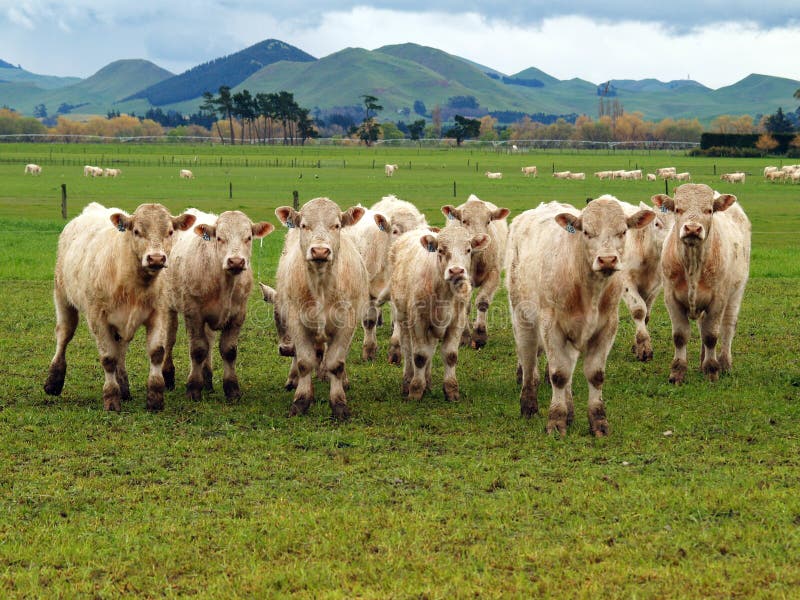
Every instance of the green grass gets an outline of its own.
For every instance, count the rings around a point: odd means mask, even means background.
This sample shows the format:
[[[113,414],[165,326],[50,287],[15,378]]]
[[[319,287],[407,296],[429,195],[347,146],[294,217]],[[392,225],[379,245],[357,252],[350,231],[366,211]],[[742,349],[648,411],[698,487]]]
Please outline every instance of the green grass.
[[[792,597],[800,583],[800,271],[796,239],[799,187],[763,183],[756,175],[734,190],[753,221],[753,263],[735,341],[733,373],[713,385],[691,370],[683,387],[666,383],[671,359],[670,322],[660,298],[650,324],[657,358],[652,363],[637,363],[629,349],[635,328],[624,307],[604,390],[612,436],[597,441],[588,434],[586,384],[577,368],[576,420],[563,440],[544,435],[545,416],[519,419],[515,358],[505,293],[498,293],[490,313],[490,343],[481,351],[461,350],[458,370],[463,400],[451,405],[441,394],[442,361],[434,361],[434,392],[417,404],[400,400],[400,371],[384,362],[361,362],[358,332],[348,363],[353,418],[347,424],[332,424],[325,385],[317,384],[317,402],[304,418],[286,419],[292,393],[283,390],[289,360],[279,357],[271,310],[253,293],[239,348],[240,402],[225,402],[221,389],[196,402],[186,401],[179,384],[189,368],[183,328],[176,349],[179,390],[167,393],[163,414],[143,410],[147,372],[142,333],[128,351],[133,398],[118,415],[101,410],[102,372],[94,343],[83,322],[70,346],[65,393],[58,400],[41,391],[53,347],[52,273],[60,219],[60,184],[67,183],[70,217],[92,200],[131,209],[143,201],[161,201],[175,212],[192,205],[218,211],[242,207],[253,218],[276,222],[272,210],[290,201],[293,189],[304,199],[326,194],[341,204],[372,203],[387,192],[422,206],[431,222],[442,222],[438,206],[463,201],[469,193],[512,209],[512,215],[552,198],[580,204],[606,190],[633,203],[664,190],[663,183],[527,180],[518,173],[523,163],[585,171],[671,164],[720,189],[718,173],[739,168],[757,174],[767,162],[691,159],[678,154],[535,154],[522,157],[467,150],[274,149],[128,146],[52,147],[65,160],[98,153],[143,162],[126,167],[120,180],[85,180],[81,167],[42,162],[45,173],[30,178],[11,159],[30,155],[48,159],[50,146],[0,146],[0,595],[5,597]],[[259,279],[273,283],[282,229],[255,246],[254,273]],[[177,166],[156,164],[165,151],[209,162],[188,182],[177,179]],[[219,166],[219,160],[321,160],[323,167]],[[384,178],[382,164],[395,161],[402,166],[393,179]],[[699,341],[690,342],[690,365],[699,364]],[[483,179],[485,169],[507,173],[500,182]],[[378,331],[382,357],[388,344],[387,328]],[[547,406],[550,389],[542,387],[539,405]]]

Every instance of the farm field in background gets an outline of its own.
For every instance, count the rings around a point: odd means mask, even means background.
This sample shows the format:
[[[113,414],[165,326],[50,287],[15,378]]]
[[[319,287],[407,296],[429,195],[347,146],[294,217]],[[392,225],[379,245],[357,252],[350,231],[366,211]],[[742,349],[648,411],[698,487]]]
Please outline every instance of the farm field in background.
[[[507,149],[368,148],[7,144],[0,147],[0,457],[0,595],[6,597],[112,596],[299,597],[791,597],[800,583],[800,335],[800,243],[800,185],[764,182],[761,171],[779,160],[689,158],[682,152],[581,151],[508,153]],[[66,384],[61,398],[48,398],[41,389],[54,347],[52,277],[61,218],[61,185],[66,184],[69,219],[92,200],[131,211],[141,202],[162,202],[175,214],[190,206],[217,212],[233,208],[277,225],[273,210],[298,191],[301,203],[324,194],[341,205],[372,204],[390,192],[419,206],[432,224],[443,224],[440,205],[463,203],[470,193],[512,210],[509,219],[543,201],[558,200],[577,205],[606,192],[635,204],[665,190],[664,182],[596,180],[593,171],[640,168],[648,172],[671,165],[699,182],[737,195],[753,224],[751,275],[734,341],[733,372],[712,385],[699,373],[699,341],[693,328],[686,385],[667,384],[672,348],[669,318],[659,296],[650,323],[656,359],[640,364],[630,350],[634,325],[623,305],[619,332],[607,365],[604,393],[611,435],[598,441],[588,434],[585,381],[579,363],[574,380],[576,419],[564,439],[544,435],[550,387],[539,388],[540,416],[520,418],[515,353],[504,288],[489,309],[489,344],[481,350],[460,349],[458,371],[462,400],[453,404],[443,400],[441,357],[433,361],[433,391],[416,404],[400,399],[401,370],[385,363],[389,326],[378,328],[379,360],[370,364],[360,360],[360,328],[348,358],[350,422],[331,423],[326,384],[316,384],[317,402],[303,418],[285,418],[293,395],[283,389],[290,362],[278,355],[272,312],[254,290],[240,340],[238,369],[243,399],[229,404],[221,392],[221,361],[215,356],[216,391],[195,403],[182,393],[189,362],[183,325],[175,349],[176,391],[166,393],[163,414],[144,410],[147,364],[140,332],[127,353],[133,398],[118,415],[102,411],[102,373],[93,339],[82,321],[69,348]],[[254,278],[272,284],[285,229],[279,228],[252,251]],[[120,178],[83,178],[83,164],[122,168]],[[552,170],[585,171],[586,181],[554,180]],[[745,185],[722,184],[721,172],[747,171]],[[42,176],[22,175],[26,162],[42,164]],[[523,178],[520,168],[537,164],[540,177]],[[384,163],[400,165],[393,178],[384,177]],[[180,168],[192,168],[195,180],[178,179]],[[484,171],[503,171],[501,180],[487,180]]]

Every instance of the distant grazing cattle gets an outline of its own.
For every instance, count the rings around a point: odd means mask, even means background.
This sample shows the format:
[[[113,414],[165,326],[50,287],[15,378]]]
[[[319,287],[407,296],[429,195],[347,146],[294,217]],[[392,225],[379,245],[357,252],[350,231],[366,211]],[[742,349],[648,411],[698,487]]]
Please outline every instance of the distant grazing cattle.
[[[674,198],[663,194],[652,196],[654,205],[675,213],[675,224],[664,242],[661,265],[664,285],[664,298],[671,320],[675,352],[670,371],[669,381],[676,384],[683,383],[687,369],[687,345],[690,334],[690,320],[697,320],[702,341],[701,368],[710,381],[716,381],[720,373],[729,371],[732,365],[731,348],[739,312],[749,273],[751,238],[751,224],[734,195],[719,194],[704,184],[684,184],[675,189]],[[721,350],[717,357],[717,342]]]
[[[521,171],[525,177],[532,175],[536,178],[538,171],[536,166],[527,166],[521,168]]]
[[[193,179],[194,175],[192,171],[188,169],[181,169],[179,172],[179,177],[182,178],[189,179]]]
[[[40,165],[30,163],[25,166],[24,174],[39,175],[41,174],[42,169]]]
[[[720,178],[722,181],[726,181],[730,183],[745,183],[746,177],[746,173],[742,172],[735,172],[733,173],[726,173],[722,174]]]
[[[110,177],[114,178],[120,175],[121,174],[121,170],[117,168],[108,168],[104,169],[103,174],[106,177]]]
[[[570,171],[564,171],[560,172],[554,172],[553,175],[554,178],[563,179],[568,179],[570,175]]]
[[[618,323],[618,306],[623,290],[623,278],[615,274],[622,268],[628,229],[645,227],[656,216],[651,210],[642,210],[627,218],[618,202],[608,199],[592,200],[581,212],[570,205],[552,202],[524,212],[512,221],[505,269],[518,359],[518,377],[521,381],[520,409],[523,416],[531,416],[538,411],[537,393],[540,380],[537,359],[542,346],[547,358],[552,395],[547,425],[547,432],[557,431],[563,436],[574,417],[572,377],[580,352],[584,353],[584,372],[589,388],[588,411],[591,432],[597,436],[608,435],[608,427],[602,395],[607,357],[616,335]]]
[[[396,164],[386,164],[385,167],[385,174],[387,177],[391,177],[399,168],[400,167]]]
[[[485,171],[485,176],[490,179],[501,179],[502,177],[502,172],[491,172],[487,171],[486,173]]]
[[[194,400],[200,400],[202,389],[213,390],[211,351],[216,331],[220,331],[219,349],[223,362],[223,390],[227,400],[240,398],[240,390],[235,368],[240,330],[245,320],[247,305],[253,281],[250,263],[253,239],[264,237],[274,230],[274,226],[267,222],[252,223],[246,215],[239,211],[225,211],[218,216],[191,209],[189,213],[196,217],[195,226],[191,230],[178,234],[170,256],[171,268],[166,271],[165,288],[169,314],[163,373],[167,389],[174,389],[175,371],[172,353],[176,338],[179,314],[183,315],[188,338],[191,368],[186,387],[187,396]]]
[[[173,243],[175,230],[186,230],[195,222],[195,215],[184,214],[174,218],[161,204],[141,204],[131,216],[123,211],[91,203],[76,217],[66,225],[59,238],[55,275],[54,298],[56,313],[56,349],[44,388],[48,395],[61,395],[66,373],[66,350],[78,324],[80,311],[85,314],[90,329],[96,340],[105,377],[103,397],[105,410],[121,410],[121,400],[131,398],[125,361],[128,346],[140,326],[144,325],[147,331],[146,346],[150,361],[150,372],[147,384],[147,409],[162,410],[165,384],[162,373],[166,333],[166,311],[162,272],[168,265],[168,256]]]

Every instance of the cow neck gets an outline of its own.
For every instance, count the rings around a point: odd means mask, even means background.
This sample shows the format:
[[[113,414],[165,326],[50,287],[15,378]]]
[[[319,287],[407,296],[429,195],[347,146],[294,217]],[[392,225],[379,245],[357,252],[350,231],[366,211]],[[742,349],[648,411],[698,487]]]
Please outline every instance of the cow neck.
[[[325,267],[321,269],[313,265],[308,261],[306,261],[307,279],[309,290],[314,298],[320,301],[324,301],[326,295],[326,291],[334,288],[337,284],[336,277],[336,261],[326,263]]]

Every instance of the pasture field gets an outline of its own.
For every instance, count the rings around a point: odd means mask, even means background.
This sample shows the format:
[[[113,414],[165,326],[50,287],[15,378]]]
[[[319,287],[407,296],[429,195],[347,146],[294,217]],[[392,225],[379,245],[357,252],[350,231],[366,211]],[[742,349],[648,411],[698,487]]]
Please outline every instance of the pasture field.
[[[766,183],[759,174],[770,159],[698,159],[666,152],[535,152],[520,154],[466,148],[436,149],[0,144],[0,597],[95,597],[520,598],[542,597],[633,598],[791,598],[800,590],[800,259],[800,186]],[[352,419],[344,424],[331,423],[326,384],[316,384],[317,402],[303,418],[286,418],[293,394],[283,390],[289,360],[278,356],[272,312],[254,290],[240,341],[238,368],[243,398],[230,404],[221,393],[221,361],[215,360],[216,391],[193,403],[182,393],[189,359],[182,325],[175,351],[177,390],[167,393],[162,414],[143,409],[147,364],[140,332],[128,353],[133,398],[118,415],[102,411],[102,373],[94,343],[83,321],[69,349],[67,381],[61,398],[48,398],[41,389],[53,350],[52,276],[60,219],[61,184],[67,185],[69,218],[91,200],[133,211],[140,202],[161,201],[175,214],[190,206],[218,212],[233,208],[277,225],[273,210],[299,192],[301,202],[325,194],[343,206],[373,203],[390,192],[421,207],[432,224],[442,224],[440,205],[462,203],[470,193],[512,210],[511,217],[553,198],[582,206],[586,198],[608,193],[635,204],[665,190],[664,182],[600,181],[590,176],[595,170],[664,167],[692,172],[693,179],[736,194],[754,224],[751,276],[740,315],[732,373],[711,385],[700,375],[698,336],[690,341],[688,383],[676,388],[667,382],[672,352],[670,325],[661,297],[656,302],[650,324],[656,359],[640,364],[630,352],[634,324],[623,305],[618,336],[608,362],[604,392],[611,435],[599,440],[589,436],[585,384],[579,362],[574,381],[576,420],[563,439],[544,434],[550,389],[543,384],[538,401],[545,412],[525,421],[519,415],[515,351],[504,290],[490,308],[488,345],[480,351],[461,349],[458,370],[462,399],[456,404],[443,400],[441,359],[433,361],[433,391],[416,404],[400,400],[400,369],[385,363],[389,327],[379,328],[379,360],[369,365],[360,360],[361,331],[357,332],[348,362]],[[253,249],[253,277],[272,284],[284,230],[280,228]],[[83,164],[120,167],[119,179],[84,178]],[[750,173],[745,185],[721,185],[718,174],[738,169]],[[560,181],[548,176],[553,169],[587,172],[586,181]],[[27,161],[43,165],[41,177],[22,175]],[[520,167],[537,164],[540,177],[523,178]],[[383,176],[384,162],[401,166],[393,178]],[[195,180],[179,180],[178,168],[193,168]],[[485,170],[504,172],[502,180],[486,180]]]

